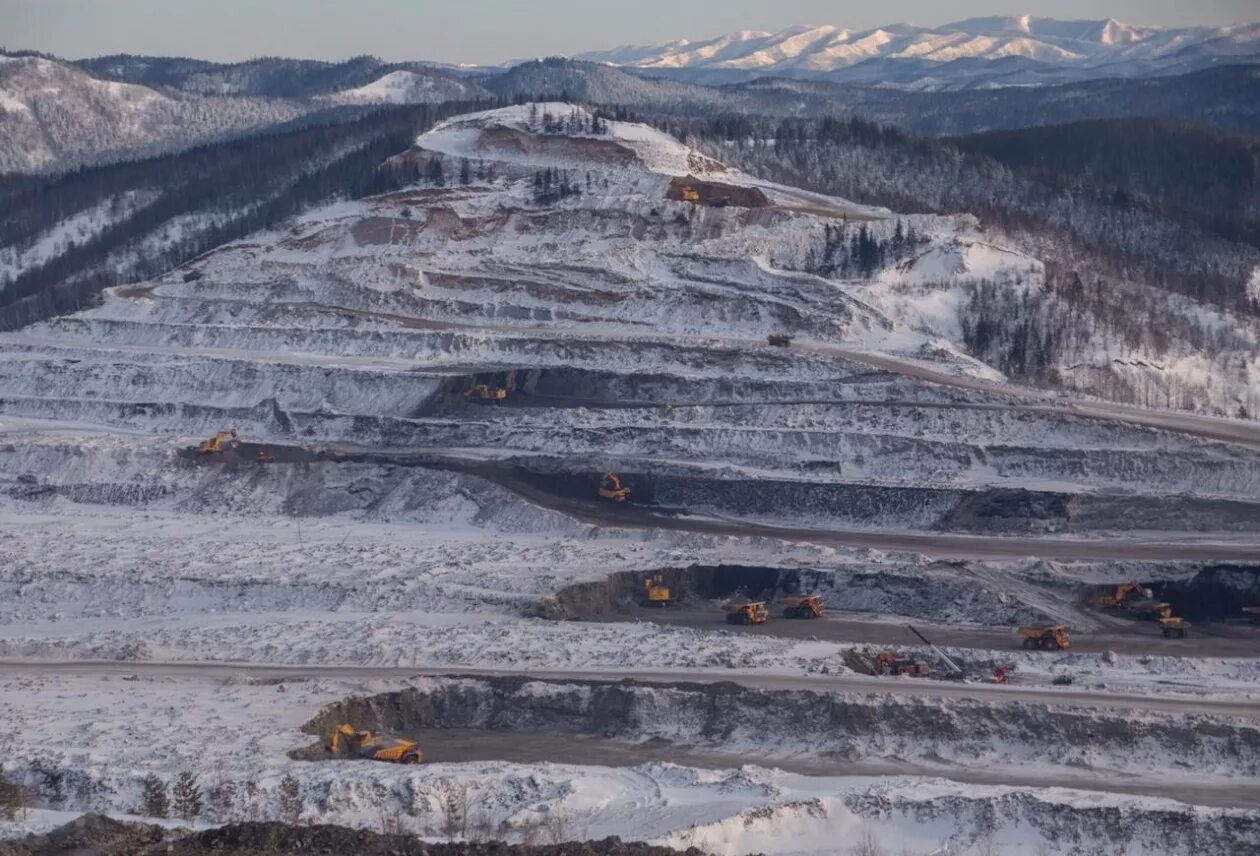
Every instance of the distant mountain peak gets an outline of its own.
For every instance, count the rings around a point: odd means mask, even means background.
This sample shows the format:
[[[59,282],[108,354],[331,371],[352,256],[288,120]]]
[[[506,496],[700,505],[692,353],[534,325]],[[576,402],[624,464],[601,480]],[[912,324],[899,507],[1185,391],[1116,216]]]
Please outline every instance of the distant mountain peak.
[[[656,46],[638,46],[576,55],[578,59],[697,79],[716,74],[766,74],[791,77],[819,77],[885,85],[914,85],[917,79],[943,80],[952,85],[1003,85],[1003,80],[989,77],[984,64],[1005,59],[1004,74],[1012,58],[1048,82],[1186,72],[1221,62],[1260,62],[1260,24],[1225,27],[1167,28],[1131,25],[1113,18],[1094,20],[1065,20],[1025,15],[975,17],[931,28],[902,23],[857,32],[829,24],[798,25],[772,33],[745,30],[701,41],[681,39]]]

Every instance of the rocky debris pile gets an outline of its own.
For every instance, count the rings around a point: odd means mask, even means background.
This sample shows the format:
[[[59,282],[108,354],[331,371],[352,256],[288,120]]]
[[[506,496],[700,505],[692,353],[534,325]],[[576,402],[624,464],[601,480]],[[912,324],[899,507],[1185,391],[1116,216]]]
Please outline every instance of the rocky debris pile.
[[[624,842],[614,837],[598,841],[529,846],[490,842],[426,843],[413,836],[383,834],[333,825],[298,826],[277,822],[233,824],[197,832],[171,831],[148,824],[118,822],[105,816],[88,814],[50,833],[7,844],[0,843],[0,856],[147,856],[166,853],[172,856],[199,856],[204,853],[219,856],[278,856],[297,852],[306,856],[341,856],[350,852],[362,856],[515,856],[528,853],[532,856],[677,856],[681,851],[635,842]],[[699,849],[685,850],[686,856],[705,856]]]
[[[23,839],[0,843],[0,856],[60,856],[64,854],[77,854],[81,856],[111,856],[146,852],[151,848],[164,846],[171,833],[162,827],[150,824],[121,822],[100,814],[86,814],[46,834],[28,836]]]

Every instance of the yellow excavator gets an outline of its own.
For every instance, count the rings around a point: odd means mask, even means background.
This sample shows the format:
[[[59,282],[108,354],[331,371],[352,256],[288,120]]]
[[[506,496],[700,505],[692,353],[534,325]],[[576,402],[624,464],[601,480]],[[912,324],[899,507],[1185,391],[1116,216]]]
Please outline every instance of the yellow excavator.
[[[349,723],[344,723],[333,731],[326,748],[332,755],[352,756],[367,759],[400,764],[421,764],[423,755],[416,742],[402,738],[380,735],[369,730],[356,730]]]
[[[767,342],[770,346],[779,347],[790,347],[793,338],[787,334],[780,332],[773,332],[767,338]]]
[[[214,437],[209,440],[201,442],[198,447],[199,454],[219,454],[223,452],[225,448],[229,447],[237,441],[238,435],[235,429],[226,430],[218,432]]]
[[[1172,607],[1169,603],[1156,601],[1150,589],[1145,589],[1135,581],[1118,585],[1111,594],[1103,594],[1099,599],[1099,606],[1105,609],[1119,609],[1143,619],[1160,620],[1172,617]]]
[[[630,489],[623,486],[617,473],[610,471],[605,473],[599,486],[598,493],[599,497],[612,501],[622,503],[627,502],[630,494]]]
[[[1118,608],[1123,606],[1132,595],[1144,596],[1142,586],[1135,582],[1117,585],[1113,593],[1102,595],[1098,601],[1101,608]]]
[[[661,574],[656,574],[644,580],[645,594],[643,605],[649,607],[668,607],[672,601],[672,593]]]

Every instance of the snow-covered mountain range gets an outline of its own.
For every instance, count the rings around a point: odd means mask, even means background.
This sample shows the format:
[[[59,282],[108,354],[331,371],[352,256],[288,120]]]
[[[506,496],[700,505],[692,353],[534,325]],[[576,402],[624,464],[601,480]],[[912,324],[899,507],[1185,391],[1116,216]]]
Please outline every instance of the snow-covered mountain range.
[[[977,84],[1004,85],[1183,72],[1225,62],[1253,61],[1260,57],[1260,22],[1224,27],[1165,28],[1133,26],[1111,19],[1096,21],[1063,21],[1026,15],[1015,17],[981,17],[936,27],[896,24],[859,32],[836,26],[796,26],[777,32],[743,31],[704,41],[678,40],[655,46],[630,46],[582,54],[577,58],[696,79],[736,78],[754,76],[823,77],[861,82],[934,88]]]

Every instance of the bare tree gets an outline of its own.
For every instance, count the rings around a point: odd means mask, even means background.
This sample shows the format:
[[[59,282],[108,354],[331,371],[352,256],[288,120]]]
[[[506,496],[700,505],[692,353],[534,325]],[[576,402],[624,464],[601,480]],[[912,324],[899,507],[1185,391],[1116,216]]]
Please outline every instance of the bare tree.
[[[207,796],[208,809],[213,818],[218,822],[225,823],[233,819],[237,808],[237,786],[232,780],[221,780],[209,789]]]
[[[262,808],[260,796],[260,788],[257,782],[251,779],[246,781],[243,787],[242,805],[247,820],[254,821],[260,820],[262,816]]]
[[[863,832],[858,841],[850,850],[851,856],[885,856],[885,851],[875,836],[869,829]]]
[[[0,766],[0,819],[9,820],[24,818],[29,804],[29,796],[26,789],[22,784],[10,781],[5,774],[2,766]]]
[[[530,817],[518,825],[518,832],[520,839],[520,845],[524,851],[528,852],[537,846],[542,836],[543,830],[541,821],[535,817]]]
[[[992,835],[988,835],[977,843],[975,852],[976,856],[1000,856],[1002,849],[994,840]]]
[[[378,811],[378,821],[379,831],[385,835],[402,835],[410,832],[409,825],[406,818],[399,807],[395,806],[387,809],[383,805]]]
[[[563,809],[552,805],[542,820],[542,826],[546,833],[548,841],[555,846],[572,840],[571,827],[571,819]]]
[[[458,837],[468,837],[469,809],[471,802],[471,793],[468,783],[460,783],[448,782],[443,787],[441,798],[441,803],[444,816],[442,828],[443,833],[449,840]]]
[[[285,823],[298,824],[304,805],[300,783],[298,779],[291,774],[286,774],[279,784],[279,801],[281,818]]]
[[[469,825],[468,841],[476,843],[483,843],[493,839],[495,831],[495,826],[486,808],[478,808],[472,815]]]

